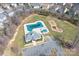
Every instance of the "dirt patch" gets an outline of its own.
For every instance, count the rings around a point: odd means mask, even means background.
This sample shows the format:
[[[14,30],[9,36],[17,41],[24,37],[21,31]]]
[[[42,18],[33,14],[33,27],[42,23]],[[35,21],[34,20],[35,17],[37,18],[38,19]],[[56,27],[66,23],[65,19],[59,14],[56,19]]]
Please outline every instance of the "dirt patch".
[[[59,28],[54,20],[49,20],[51,21],[48,21],[51,27],[52,31],[58,32],[62,33],[64,31],[60,28]]]

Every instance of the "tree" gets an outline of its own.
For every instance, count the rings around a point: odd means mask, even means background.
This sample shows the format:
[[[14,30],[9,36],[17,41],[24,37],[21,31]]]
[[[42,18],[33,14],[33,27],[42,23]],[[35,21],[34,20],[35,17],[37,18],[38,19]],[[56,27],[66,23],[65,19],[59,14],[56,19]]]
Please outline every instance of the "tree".
[[[15,16],[10,19],[12,19],[12,23],[18,26],[19,25],[21,21],[18,16],[15,15]]]
[[[9,38],[6,36],[0,36],[0,55],[2,55],[5,48],[8,42]]]

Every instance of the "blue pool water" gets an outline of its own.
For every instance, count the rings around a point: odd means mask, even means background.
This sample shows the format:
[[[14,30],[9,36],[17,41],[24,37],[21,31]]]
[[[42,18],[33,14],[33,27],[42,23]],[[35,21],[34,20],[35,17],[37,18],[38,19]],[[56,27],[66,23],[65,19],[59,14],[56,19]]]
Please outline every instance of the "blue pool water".
[[[45,29],[40,32],[47,32],[47,29]]]
[[[40,22],[35,23],[37,24],[31,24],[27,25],[27,30],[30,31],[31,31],[35,28],[39,28],[43,27],[43,24]]]

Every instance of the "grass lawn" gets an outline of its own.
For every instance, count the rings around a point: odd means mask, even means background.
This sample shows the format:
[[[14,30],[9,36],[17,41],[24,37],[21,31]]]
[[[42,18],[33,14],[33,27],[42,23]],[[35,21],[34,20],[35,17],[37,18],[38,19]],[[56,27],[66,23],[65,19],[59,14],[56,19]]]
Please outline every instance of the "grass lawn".
[[[22,48],[23,48],[24,44],[25,44],[23,39],[24,33],[23,26],[19,29],[18,34],[15,39],[14,43],[18,45]]]
[[[40,16],[42,15],[38,16],[40,15],[35,15],[33,18],[36,20],[42,20],[46,18],[45,16]]]
[[[67,42],[71,43],[74,39],[78,31],[76,26],[66,21],[64,21],[58,20],[58,19],[53,17],[53,18],[48,17],[49,20],[55,20],[56,24],[57,22],[58,27],[62,28],[64,32],[63,33],[59,33],[52,31],[51,30],[52,35],[63,38],[64,41]]]
[[[76,26],[73,25],[67,22],[66,22],[59,20],[58,20],[55,18],[48,17],[39,15],[34,15],[36,16],[33,16],[28,19],[28,21],[29,19],[28,24],[29,22],[33,22],[37,20],[38,19],[42,20],[48,28],[49,30],[49,31],[48,35],[55,36],[59,37],[57,36],[61,37],[60,36],[62,37],[64,41],[69,42],[70,42],[74,39],[77,32]],[[22,48],[23,48],[25,43],[24,42],[23,38],[24,34],[24,32],[23,25],[19,30],[18,35],[17,35],[15,40],[14,43],[17,44]],[[58,26],[64,30],[64,32],[62,33],[55,32],[51,30],[50,24],[47,22],[51,20],[55,20]],[[29,20],[30,18],[32,20]],[[27,22],[27,21],[25,22],[26,24]]]
[[[39,20],[40,18],[38,16],[34,16],[34,19]]]
[[[67,23],[63,21],[58,21],[58,25],[65,31],[60,35],[62,36],[64,41],[67,42],[72,42],[74,40],[77,33],[78,32],[77,27],[72,24],[68,22]]]

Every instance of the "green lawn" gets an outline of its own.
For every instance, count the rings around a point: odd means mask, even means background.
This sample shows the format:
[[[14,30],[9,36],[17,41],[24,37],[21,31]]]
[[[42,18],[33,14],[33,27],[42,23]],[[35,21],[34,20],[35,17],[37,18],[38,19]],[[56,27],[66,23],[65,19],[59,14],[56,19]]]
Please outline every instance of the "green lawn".
[[[38,16],[34,16],[34,19],[39,20],[40,18]]]
[[[24,30],[22,26],[19,30],[18,34],[15,39],[14,43],[18,45],[23,48],[25,43],[24,42],[23,35],[24,37]]]
[[[33,18],[36,20],[41,20],[47,18],[44,16],[39,15],[41,16],[38,15],[35,15]]]
[[[78,31],[76,26],[66,21],[65,22],[57,19],[55,18],[52,19],[55,20],[58,26],[58,27],[62,28],[64,32],[63,33],[59,33],[51,31],[53,32],[51,33],[55,36],[57,36],[63,39],[63,41],[68,42],[69,42],[69,43],[73,41]]]

